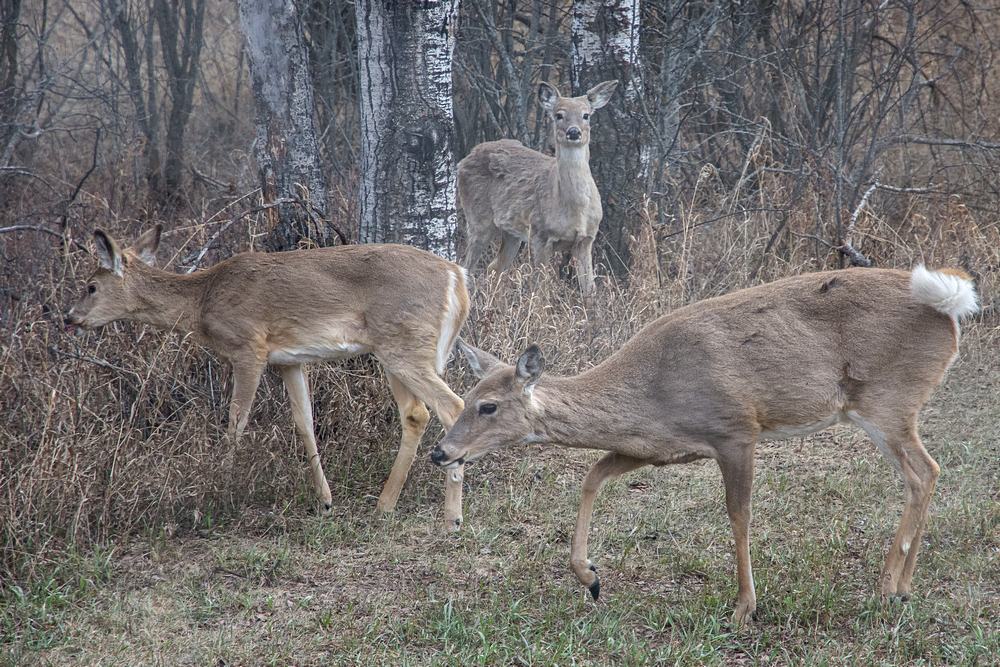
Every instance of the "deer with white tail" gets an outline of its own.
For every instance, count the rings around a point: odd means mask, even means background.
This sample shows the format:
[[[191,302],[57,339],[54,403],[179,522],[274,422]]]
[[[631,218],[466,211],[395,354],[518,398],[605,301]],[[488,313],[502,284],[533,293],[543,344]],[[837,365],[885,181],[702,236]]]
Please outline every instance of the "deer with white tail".
[[[792,277],[688,305],[649,324],[607,360],[574,378],[545,375],[542,351],[532,344],[511,367],[460,340],[459,344],[481,382],[467,394],[465,410],[431,455],[437,465],[459,467],[501,447],[530,442],[611,451],[592,467],[584,481],[570,558],[573,572],[597,600],[600,584],[586,551],[595,494],[606,481],[638,467],[714,459],[721,468],[728,516],[735,537],[738,595],[733,619],[737,624],[751,619],[757,604],[750,558],[751,495],[756,440],[804,436],[839,422],[854,423],[866,432],[905,484],[905,505],[898,529],[882,570],[879,593],[886,598],[908,597],[922,531],[940,468],[923,447],[917,433],[918,413],[958,353],[959,319],[978,310],[973,282],[960,271],[929,271],[920,265],[913,270],[851,269]]]
[[[232,449],[245,430],[261,376],[267,364],[277,366],[288,394],[293,419],[312,469],[314,489],[323,508],[329,510],[333,498],[318,453],[305,363],[346,359],[370,352],[381,362],[399,410],[403,433],[399,453],[376,506],[382,511],[393,511],[429,418],[426,402],[449,429],[463,409],[463,402],[439,377],[470,308],[464,268],[420,249],[399,245],[359,245],[276,253],[241,252],[209,269],[184,276],[152,267],[163,227],[157,224],[124,250],[104,230],[93,233],[100,264],[87,282],[81,298],[65,317],[67,327],[97,328],[119,320],[139,322],[184,334],[220,355],[233,366],[233,386],[227,438]],[[461,522],[462,466],[447,476],[445,498],[445,529],[454,531]]]
[[[593,112],[607,104],[617,85],[617,79],[600,83],[580,97],[562,97],[556,88],[545,82],[539,84],[538,96],[552,123],[555,158],[530,149],[514,139],[480,143],[459,164],[457,170],[458,207],[465,215],[467,240],[466,267],[471,270],[496,237],[500,237],[499,253],[489,266],[492,272],[502,273],[510,267],[524,242],[529,244],[532,264],[548,265],[554,252],[570,253],[576,261],[579,284],[584,295],[592,295],[595,288],[592,247],[603,213],[601,197],[590,171],[590,119]]]

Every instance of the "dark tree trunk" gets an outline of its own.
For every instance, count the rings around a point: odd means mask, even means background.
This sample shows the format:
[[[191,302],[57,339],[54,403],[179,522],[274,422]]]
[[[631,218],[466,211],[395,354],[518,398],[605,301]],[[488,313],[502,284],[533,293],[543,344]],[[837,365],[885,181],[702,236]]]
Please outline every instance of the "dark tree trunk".
[[[238,0],[255,102],[257,133],[255,148],[264,203],[287,200],[268,211],[271,232],[268,244],[272,250],[292,250],[305,238],[318,245],[333,245],[337,234],[329,221],[326,182],[323,171],[314,119],[313,92],[300,15],[297,5],[290,0]]]
[[[591,144],[591,172],[602,196],[603,216],[596,247],[605,249],[606,264],[618,273],[626,270],[629,248],[629,220],[638,218],[634,211],[643,204],[644,192],[637,190],[636,183],[640,182],[643,121],[640,99],[643,93],[642,73],[638,60],[639,48],[640,0],[583,0],[574,3],[572,61],[573,95],[581,95],[601,81],[618,78],[623,95],[618,95],[602,109],[592,129]]]

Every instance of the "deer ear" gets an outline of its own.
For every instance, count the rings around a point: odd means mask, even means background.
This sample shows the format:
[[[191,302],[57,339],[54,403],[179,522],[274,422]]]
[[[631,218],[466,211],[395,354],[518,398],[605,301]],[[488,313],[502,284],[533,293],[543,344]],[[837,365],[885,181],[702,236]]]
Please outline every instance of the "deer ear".
[[[102,230],[98,229],[94,233],[94,239],[101,267],[111,272],[120,277],[124,276],[125,261],[123,257],[120,249],[114,240]]]
[[[129,249],[137,255],[141,261],[148,265],[155,265],[155,254],[159,245],[163,228],[162,224],[157,224],[138,238]]]
[[[494,370],[500,367],[505,367],[506,365],[493,355],[468,344],[460,336],[456,341],[457,346],[462,352],[474,373],[481,381]]]
[[[538,94],[538,98],[542,107],[551,113],[557,104],[561,97],[557,89],[545,81],[539,83]]]
[[[534,387],[544,370],[544,358],[540,347],[536,344],[531,344],[522,354],[518,360],[516,367],[515,377],[524,384],[524,391],[530,393]]]
[[[590,101],[592,110],[595,110],[605,106],[610,99],[618,84],[618,80],[605,81],[590,89],[587,93],[588,100]]]

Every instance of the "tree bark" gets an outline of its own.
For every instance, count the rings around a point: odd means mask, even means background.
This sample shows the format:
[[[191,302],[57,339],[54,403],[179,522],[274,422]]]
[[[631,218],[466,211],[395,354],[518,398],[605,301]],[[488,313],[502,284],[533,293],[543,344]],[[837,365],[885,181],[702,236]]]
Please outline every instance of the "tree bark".
[[[404,1],[360,0],[356,8],[361,88],[361,164],[359,240],[363,242],[398,242],[413,245],[454,260],[456,223],[454,164],[452,152],[453,116],[451,62],[455,43],[453,29],[457,21],[458,0],[446,0],[412,3]]]
[[[606,247],[607,262],[612,269],[619,272],[627,268],[629,229],[629,207],[641,206],[644,193],[635,188],[641,169],[643,118],[640,102],[643,94],[643,81],[639,56],[640,0],[578,0],[573,6],[572,41],[572,78],[574,95],[581,95],[602,80],[619,79],[624,99],[618,96],[596,114],[591,136],[591,170],[602,196],[603,216],[597,245]]]
[[[267,211],[271,232],[267,243],[273,251],[295,249],[301,240],[306,239],[317,245],[333,245],[337,234],[328,219],[327,191],[314,119],[313,92],[299,9],[293,0],[238,0],[255,103],[257,134],[255,149],[264,203],[269,203],[284,198],[290,201]]]

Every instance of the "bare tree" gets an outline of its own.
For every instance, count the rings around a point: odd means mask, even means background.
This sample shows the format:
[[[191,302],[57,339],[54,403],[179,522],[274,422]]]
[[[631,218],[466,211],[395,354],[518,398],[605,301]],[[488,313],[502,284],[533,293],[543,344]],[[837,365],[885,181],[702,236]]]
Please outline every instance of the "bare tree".
[[[267,210],[272,234],[268,244],[275,250],[294,249],[303,238],[321,245],[334,245],[335,228],[327,222],[328,205],[326,183],[322,167],[314,118],[314,102],[308,55],[305,48],[301,15],[297,5],[290,0],[239,0],[240,13],[254,94],[257,122],[257,138],[254,152],[258,166],[264,202],[282,201],[280,205]]]
[[[17,89],[17,82],[19,62],[18,54],[17,25],[20,18],[21,0],[0,0],[0,48],[2,52],[0,56],[0,154],[4,158],[0,163],[0,168],[7,167],[12,146],[18,133],[18,120],[20,101]]]
[[[143,153],[146,159],[146,177],[151,193],[163,200],[177,202],[183,199],[181,192],[183,186],[185,134],[195,100],[201,51],[204,41],[204,27],[206,0],[185,0],[178,2],[151,0],[145,4],[123,0],[106,0],[102,4],[106,24],[112,28],[118,40],[111,46],[121,55],[128,94],[135,108],[135,122],[144,140]],[[159,71],[161,67],[166,76],[164,82],[170,110],[159,97]],[[113,76],[117,76],[117,65],[114,58],[105,56],[106,65]],[[155,58],[158,43],[161,59]]]
[[[422,248],[450,259],[455,258],[455,182],[452,150],[453,112],[451,65],[458,0],[419,3],[364,0],[357,5],[358,46],[361,69],[361,130],[359,239],[364,242],[401,242]]]

